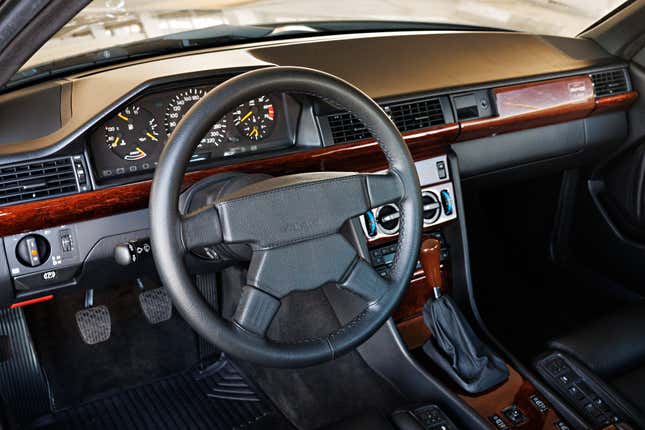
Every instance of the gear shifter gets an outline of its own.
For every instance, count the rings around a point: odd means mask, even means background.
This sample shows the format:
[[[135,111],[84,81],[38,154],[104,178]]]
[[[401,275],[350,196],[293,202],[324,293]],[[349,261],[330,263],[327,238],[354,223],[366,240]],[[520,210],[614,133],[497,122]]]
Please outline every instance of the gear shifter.
[[[442,283],[441,269],[440,265],[441,245],[440,241],[436,239],[427,239],[422,244],[419,258],[426,278],[426,283],[433,291],[434,297],[437,298],[441,296]]]
[[[504,362],[479,339],[458,307],[451,297],[442,294],[442,282],[440,264],[440,242],[436,239],[427,239],[422,244],[420,255],[420,260],[425,274],[428,287],[433,289],[434,298],[429,299],[424,306],[424,321],[433,336],[423,346],[424,352],[462,388],[469,393],[474,394],[485,391],[505,381],[509,375],[508,370]]]

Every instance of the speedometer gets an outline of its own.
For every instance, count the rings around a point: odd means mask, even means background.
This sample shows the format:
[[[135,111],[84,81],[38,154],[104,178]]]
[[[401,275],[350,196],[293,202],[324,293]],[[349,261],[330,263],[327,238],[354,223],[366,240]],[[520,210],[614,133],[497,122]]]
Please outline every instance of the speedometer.
[[[202,88],[190,88],[176,94],[168,103],[164,117],[164,125],[166,133],[170,135],[174,130],[181,119],[190,108],[206,94],[206,90]],[[227,135],[227,120],[225,116],[215,124],[203,138],[198,146],[198,149],[206,149],[220,146],[226,141]]]

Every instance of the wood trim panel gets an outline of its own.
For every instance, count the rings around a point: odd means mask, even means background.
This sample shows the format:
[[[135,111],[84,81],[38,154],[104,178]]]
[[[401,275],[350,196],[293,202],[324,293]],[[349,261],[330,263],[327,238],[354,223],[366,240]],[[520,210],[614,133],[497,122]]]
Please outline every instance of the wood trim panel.
[[[493,117],[462,121],[460,125],[459,141],[491,136],[503,133],[538,127],[583,118],[591,114],[595,107],[593,84],[588,74],[533,83],[529,83],[497,88],[493,90],[493,97],[497,107],[498,115]]]
[[[84,193],[15,205],[0,207],[0,235],[4,236],[34,230],[88,220],[145,208],[148,204],[151,180],[103,189]],[[236,170],[252,173],[259,172],[280,175],[310,171],[333,170],[364,171],[375,171],[387,168],[387,163],[379,146],[373,139],[360,142],[335,146],[209,169],[185,174],[184,181],[185,187],[213,174]],[[420,160],[443,154],[446,150],[445,146],[456,138],[459,128],[457,124],[448,124],[405,134],[404,138],[415,160]]]
[[[423,319],[423,316],[420,315],[397,324],[397,329],[402,339],[409,350],[412,350],[420,347],[432,336]]]
[[[629,109],[638,97],[638,92],[632,90],[631,92],[603,97],[596,99],[595,104],[595,108],[592,114],[595,115],[610,112]]]
[[[549,403],[537,390],[532,383],[524,378],[513,368],[509,366],[509,379],[503,384],[485,393],[474,396],[462,392],[458,395],[481,416],[486,420],[493,415],[499,415],[509,425],[508,419],[502,415],[502,409],[514,403],[528,417],[529,421],[519,426],[509,428],[519,428],[527,430],[552,430],[556,428],[555,423],[561,419]],[[540,413],[530,400],[531,395],[536,395],[550,407],[546,413]]]

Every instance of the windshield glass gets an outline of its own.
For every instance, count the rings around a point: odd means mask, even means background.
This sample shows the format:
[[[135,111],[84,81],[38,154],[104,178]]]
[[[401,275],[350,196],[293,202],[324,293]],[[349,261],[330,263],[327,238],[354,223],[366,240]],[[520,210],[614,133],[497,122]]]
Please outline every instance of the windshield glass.
[[[220,25],[241,26],[305,22],[384,21],[470,25],[529,32],[540,34],[570,36],[575,35],[620,5],[624,0],[364,0],[183,0],[94,0],[50,40],[23,66],[22,71],[45,63],[121,45],[193,30],[205,29]],[[289,29],[294,33],[312,30],[300,25]]]

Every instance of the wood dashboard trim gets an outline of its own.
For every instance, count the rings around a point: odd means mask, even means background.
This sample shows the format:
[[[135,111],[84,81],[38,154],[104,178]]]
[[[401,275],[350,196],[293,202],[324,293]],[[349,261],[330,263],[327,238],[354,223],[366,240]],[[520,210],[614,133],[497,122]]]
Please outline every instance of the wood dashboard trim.
[[[634,91],[631,91],[626,93],[602,97],[595,100],[595,108],[592,114],[595,115],[616,111],[629,109],[638,97],[638,92]]]
[[[146,208],[152,181],[148,180],[140,182],[50,199],[0,207],[0,236],[4,236],[93,219]],[[219,173],[236,170],[252,173],[287,174],[311,171],[337,170],[358,171],[377,171],[387,168],[387,163],[377,143],[372,140],[341,145],[219,167],[188,173],[184,176],[184,188],[208,176]],[[458,124],[449,124],[404,134],[404,138],[415,160],[429,158],[446,153],[446,144],[455,139],[459,129]]]
[[[460,125],[460,133],[457,140],[461,141],[492,136],[499,134],[584,118],[591,114],[596,106],[594,95],[593,83],[587,74],[562,78],[497,88],[493,90],[493,98],[498,112],[498,116],[462,121]]]
[[[628,108],[638,96],[637,92],[605,97],[594,100],[592,84],[588,74],[497,88],[493,90],[496,100],[512,100],[513,104],[525,104],[521,101],[526,99],[529,107],[532,100],[551,96],[551,103],[543,103],[533,109],[504,106],[501,111],[502,116],[465,121],[438,126],[402,134],[416,161],[444,154],[448,145],[455,142],[546,125],[585,117],[590,115]],[[4,236],[103,217],[147,207],[151,181],[142,182],[39,201],[0,207],[0,235]],[[188,186],[210,175],[234,170],[284,175],[297,172],[342,170],[355,171],[375,171],[385,169],[387,165],[376,141],[369,139],[363,141],[329,147],[232,165],[218,167],[186,174],[184,180],[184,186]],[[571,85],[580,86],[581,98],[574,98],[564,90]]]

